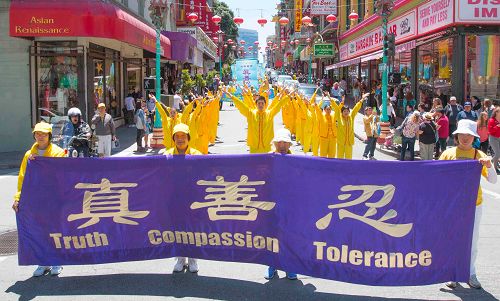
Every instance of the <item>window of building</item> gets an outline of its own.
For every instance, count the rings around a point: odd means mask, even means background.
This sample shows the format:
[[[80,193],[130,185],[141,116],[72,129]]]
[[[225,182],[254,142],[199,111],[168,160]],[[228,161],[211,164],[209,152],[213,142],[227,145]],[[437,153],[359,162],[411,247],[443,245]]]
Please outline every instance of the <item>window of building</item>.
[[[487,98],[495,100],[500,100],[500,83],[499,79],[500,59],[500,36],[488,35],[467,35],[466,73],[466,95],[470,97],[476,96],[482,99]]]
[[[358,23],[362,22],[364,19],[366,12],[366,6],[365,1],[359,0],[358,1],[358,12],[359,16]]]
[[[346,14],[345,13],[346,17],[345,19],[346,25],[346,30],[350,29],[350,19],[347,17],[350,15],[351,11],[351,5],[350,0],[346,0],[345,10]]]
[[[34,59],[34,64],[36,81],[35,88],[36,102],[35,106],[36,110],[36,123],[43,120],[52,124],[55,133],[59,130],[67,119],[66,115],[70,107],[85,107],[83,100],[83,88],[80,83],[83,82],[83,47],[77,47],[76,42],[37,42],[30,52]]]
[[[418,55],[417,59],[418,63],[418,76],[417,80],[418,90],[418,100],[426,104],[428,109],[430,109],[432,102],[432,98],[436,95],[442,95],[441,99],[448,99],[451,94],[452,61],[453,45],[453,39],[449,38],[433,42],[420,46],[418,50]]]
[[[128,0],[121,0],[121,2],[123,5],[128,7]]]
[[[138,12],[141,17],[144,17],[145,13],[145,0],[138,0]]]

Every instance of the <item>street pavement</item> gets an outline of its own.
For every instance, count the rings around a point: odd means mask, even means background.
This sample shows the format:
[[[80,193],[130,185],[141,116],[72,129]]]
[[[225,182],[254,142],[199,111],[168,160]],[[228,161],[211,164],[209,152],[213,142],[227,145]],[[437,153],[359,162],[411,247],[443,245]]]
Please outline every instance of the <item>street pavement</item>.
[[[498,300],[500,296],[500,205],[500,185],[482,183],[485,198],[479,241],[479,255],[477,263],[478,277],[485,288],[480,290],[471,289],[464,283],[454,290],[447,289],[443,284],[415,287],[375,287],[351,284],[299,275],[298,281],[290,281],[284,278],[284,273],[280,272],[280,278],[268,281],[263,278],[266,267],[262,265],[199,260],[200,270],[198,274],[185,273],[172,274],[174,259],[82,266],[66,266],[59,277],[46,276],[38,278],[30,277],[35,267],[18,266],[16,255],[0,257],[0,301],[17,300],[173,300],[181,298],[192,300],[339,300],[347,301],[402,300]],[[218,134],[219,141],[208,149],[213,154],[241,154],[249,152],[245,143],[246,131],[246,122],[234,108],[225,103],[221,116]],[[15,217],[11,208],[12,198],[16,189],[17,169],[0,170],[0,187],[4,200],[0,204],[0,233],[16,228]],[[127,156],[150,155],[158,153],[134,154],[135,128],[122,128],[119,133],[121,140],[121,148],[114,156]],[[354,148],[354,159],[360,159],[365,145],[360,140],[356,140]],[[375,155],[378,160],[394,160],[395,155],[388,152],[382,153],[377,150]],[[282,127],[280,113],[275,121],[275,130]],[[292,149],[295,154],[302,154],[300,147],[294,144]],[[356,117],[356,127],[360,126],[359,117]],[[417,194],[420,187],[415,187]]]

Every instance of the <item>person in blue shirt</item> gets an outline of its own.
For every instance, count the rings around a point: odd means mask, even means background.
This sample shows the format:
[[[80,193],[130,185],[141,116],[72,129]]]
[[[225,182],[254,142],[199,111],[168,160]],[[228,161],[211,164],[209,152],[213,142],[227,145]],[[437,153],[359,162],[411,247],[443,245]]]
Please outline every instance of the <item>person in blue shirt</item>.
[[[477,112],[473,111],[471,102],[465,102],[464,105],[464,110],[458,113],[457,118],[457,122],[463,119],[468,119],[473,121],[477,121],[478,119],[478,117]]]

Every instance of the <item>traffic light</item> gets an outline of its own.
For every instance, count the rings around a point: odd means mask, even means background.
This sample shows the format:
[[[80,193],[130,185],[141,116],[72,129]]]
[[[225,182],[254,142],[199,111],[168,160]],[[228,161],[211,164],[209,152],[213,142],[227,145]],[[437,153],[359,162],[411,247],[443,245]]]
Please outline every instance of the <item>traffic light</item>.
[[[383,46],[384,52],[384,56],[391,57],[393,57],[395,54],[395,35],[393,34],[388,34],[384,37]]]

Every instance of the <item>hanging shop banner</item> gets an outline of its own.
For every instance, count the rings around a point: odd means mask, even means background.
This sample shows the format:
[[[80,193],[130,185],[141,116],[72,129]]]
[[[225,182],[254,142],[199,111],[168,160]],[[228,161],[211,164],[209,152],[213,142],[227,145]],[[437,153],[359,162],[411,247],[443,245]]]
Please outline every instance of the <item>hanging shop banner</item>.
[[[96,160],[89,158],[38,158],[29,161],[17,214],[20,265],[80,265],[156,259],[183,256],[202,259],[263,264],[309,276],[367,285],[384,286],[424,285],[454,280],[464,282],[469,279],[470,255],[476,199],[480,180],[481,165],[477,161],[371,162],[263,154],[262,155],[162,156],[135,158],[109,158]],[[415,193],[414,183],[426,188]]]
[[[415,8],[409,12],[395,19],[388,22],[388,32],[394,34],[396,38],[396,42],[399,43],[414,38],[417,34],[417,24],[416,17],[417,13]],[[381,27],[376,28],[378,29],[373,30],[362,36],[348,43],[348,58],[351,58],[377,50],[382,48],[383,44],[383,36]]]
[[[418,7],[418,34],[420,35],[438,30],[448,26],[453,23],[453,0],[434,0],[429,2]]]
[[[496,0],[456,0],[456,15],[455,22],[460,23],[470,23],[493,24],[500,24],[500,1]]]
[[[258,77],[259,79],[259,63],[257,59],[240,59],[235,61],[234,66],[233,76],[240,85],[245,85],[252,86],[257,89],[259,88]]]
[[[295,0],[295,15],[294,26],[295,32],[301,32],[301,25],[302,16],[303,0]]]
[[[314,44],[314,57],[333,57],[335,53],[334,50],[334,45],[332,44]]]
[[[311,14],[314,15],[328,15],[330,14],[337,15],[337,0],[312,0],[311,3]]]
[[[450,54],[452,50],[450,49],[449,48],[449,43],[447,39],[438,42],[439,73],[439,77],[444,79],[448,79],[451,77],[450,66],[451,62],[450,61]]]

